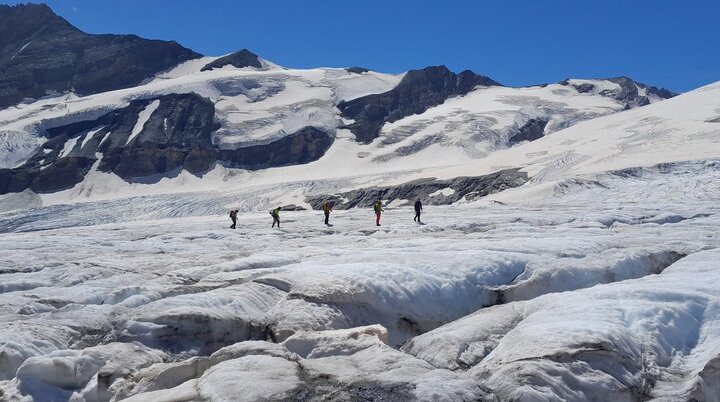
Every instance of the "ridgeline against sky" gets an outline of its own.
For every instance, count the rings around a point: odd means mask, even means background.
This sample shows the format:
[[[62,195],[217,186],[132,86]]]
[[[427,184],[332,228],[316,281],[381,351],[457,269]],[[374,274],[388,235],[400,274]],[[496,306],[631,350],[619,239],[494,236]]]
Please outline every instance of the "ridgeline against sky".
[[[393,1],[371,0],[360,2],[237,1],[183,2],[133,0],[99,2],[91,0],[46,0],[54,11],[82,30],[91,33],[132,33],[143,37],[172,40],[206,55],[219,55],[246,48],[281,65],[300,68],[323,66],[361,66],[379,71],[395,73],[441,63],[456,71],[471,69],[509,85],[526,85],[557,81],[569,77],[605,77],[627,75],[644,82],[678,91],[686,91],[720,79],[720,1],[705,0],[688,3],[670,1],[630,2],[617,0],[598,2],[557,1],[547,2],[501,1]],[[13,5],[18,1],[2,1]]]

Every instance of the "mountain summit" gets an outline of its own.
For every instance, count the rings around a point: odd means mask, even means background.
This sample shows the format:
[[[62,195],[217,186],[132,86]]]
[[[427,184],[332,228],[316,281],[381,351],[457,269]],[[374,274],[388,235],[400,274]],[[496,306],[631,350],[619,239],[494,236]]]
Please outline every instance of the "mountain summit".
[[[175,42],[144,39],[134,35],[97,35],[84,33],[56,14],[46,5],[27,4],[14,6],[0,5],[0,108],[12,105],[26,98],[40,98],[52,93],[72,91],[85,95],[138,85],[156,73],[171,68],[184,61],[201,57],[201,55],[183,47]]]

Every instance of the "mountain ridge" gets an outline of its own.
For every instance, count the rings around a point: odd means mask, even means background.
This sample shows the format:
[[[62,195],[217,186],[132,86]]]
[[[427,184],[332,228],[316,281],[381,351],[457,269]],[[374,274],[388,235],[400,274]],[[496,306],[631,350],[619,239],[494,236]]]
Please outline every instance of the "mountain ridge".
[[[95,91],[75,84],[97,80],[100,73],[84,73],[86,65],[79,63],[69,82],[49,76],[36,82],[22,74],[5,82],[5,95],[12,80],[31,80],[34,86],[23,89],[23,94],[56,95],[2,109],[0,104],[0,194],[30,190],[41,193],[64,191],[78,185],[93,171],[113,174],[130,184],[139,180],[148,184],[183,171],[201,177],[216,166],[252,171],[318,161],[335,148],[354,149],[345,156],[366,168],[388,170],[406,169],[431,150],[448,154],[448,160],[471,161],[522,142],[533,141],[582,121],[663,100],[675,94],[622,77],[600,80],[565,79],[559,83],[527,87],[506,87],[489,77],[467,70],[457,73],[443,65],[431,66],[397,75],[384,74],[360,67],[339,68],[293,69],[274,65],[246,48],[220,57],[204,57],[173,42],[149,41],[133,35],[90,35],[82,33],[45,5],[0,6],[0,19],[14,13],[31,21],[24,25],[17,19],[2,29],[16,33],[0,39],[0,75],[11,76],[21,66],[34,68],[38,55],[32,47],[36,36],[65,52],[79,52],[73,63],[97,52],[98,44],[130,42],[103,52],[99,59],[111,57],[117,52],[129,51],[138,57],[154,46],[161,46],[159,59],[126,71],[113,64],[103,71],[123,78]],[[67,33],[59,43],[47,38],[53,32]],[[179,58],[167,58],[166,50]],[[356,144],[346,145],[348,137]]]
[[[27,98],[38,98],[51,94],[71,91],[83,94],[91,94],[138,85],[151,76],[187,60],[201,57],[201,55],[183,47],[176,42],[144,39],[135,35],[89,34],[82,32],[63,18],[57,15],[46,5],[29,4],[13,6],[0,5],[0,39],[0,62],[0,108],[13,105]]]

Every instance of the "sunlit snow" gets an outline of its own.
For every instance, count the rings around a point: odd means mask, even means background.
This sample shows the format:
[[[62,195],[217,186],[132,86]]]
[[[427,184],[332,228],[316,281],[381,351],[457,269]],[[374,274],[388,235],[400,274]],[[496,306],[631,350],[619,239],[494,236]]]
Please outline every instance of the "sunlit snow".
[[[361,145],[341,125],[336,102],[391,89],[403,76],[335,69],[291,70],[263,61],[263,68],[199,71],[212,57],[183,63],[137,87],[82,97],[64,95],[0,110],[0,167],[12,167],[42,148],[44,129],[98,117],[133,100],[193,91],[212,100],[221,126],[212,139],[220,147],[265,143],[308,125],[335,130],[335,142],[319,160],[307,164],[250,171],[216,164],[200,177],[184,171],[149,183],[125,181],[93,166],[82,182],[67,190],[41,195],[28,190],[0,197],[0,400],[249,400],[720,400],[720,125],[720,84],[716,83],[667,100],[623,112],[619,103],[596,94],[618,85],[603,80],[570,80],[574,85],[593,84],[595,93],[580,93],[560,84],[523,88],[485,87],[384,126],[377,140]],[[423,205],[423,224],[413,222],[414,212],[403,197],[388,201],[378,227],[371,207],[332,211],[328,226],[321,211],[312,211],[307,197],[407,183],[417,179],[471,177],[503,169],[518,169],[529,176],[527,184],[476,200],[465,198],[452,205]],[[542,138],[508,147],[496,146],[508,130],[536,117],[539,109],[552,117]],[[82,137],[70,138],[59,153],[62,158],[85,144],[104,127],[95,127]],[[290,204],[307,209],[281,212],[282,228],[272,228],[268,209]],[[140,112],[132,135],[137,135],[159,103],[155,100]],[[240,209],[238,229],[229,229],[228,210]],[[453,188],[440,188],[431,197],[455,195]]]

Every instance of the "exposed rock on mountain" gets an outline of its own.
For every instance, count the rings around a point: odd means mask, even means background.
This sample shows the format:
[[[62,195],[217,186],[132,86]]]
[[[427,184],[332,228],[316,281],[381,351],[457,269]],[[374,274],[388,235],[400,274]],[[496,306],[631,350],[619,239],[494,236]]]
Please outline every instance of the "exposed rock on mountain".
[[[221,68],[227,65],[231,65],[237,68],[251,67],[261,69],[263,66],[257,55],[246,49],[241,50],[219,58],[209,63],[202,67],[201,71],[209,71],[217,68]]]
[[[545,128],[550,120],[537,118],[535,119],[531,119],[521,127],[518,129],[517,133],[509,139],[510,143],[515,143],[525,141],[532,141],[543,137]]]
[[[370,71],[369,69],[362,67],[358,67],[357,66],[353,67],[345,68],[347,69],[345,70],[351,73],[360,74],[365,73]]]
[[[651,103],[651,98],[660,99],[668,99],[678,94],[663,88],[659,89],[653,86],[648,86],[642,83],[637,82],[624,76],[598,80],[575,80],[567,79],[559,82],[559,84],[573,87],[580,93],[597,93],[603,96],[609,97],[625,104],[625,108],[628,109],[646,105]],[[609,82],[617,84],[618,88],[600,88],[601,82]]]
[[[229,166],[255,169],[309,162],[322,156],[332,143],[333,136],[314,127],[304,127],[296,132],[266,144],[230,149],[219,149],[213,142],[213,132],[220,127],[216,121],[214,105],[210,100],[193,93],[167,95],[149,99],[133,101],[126,107],[106,114],[95,120],[79,122],[47,130],[48,141],[19,168],[0,170],[0,193],[17,192],[29,188],[36,192],[50,192],[69,188],[81,181],[96,162],[98,171],[111,172],[128,181],[140,179],[146,182],[177,173],[178,167],[200,176],[218,162]]]
[[[168,69],[184,61],[202,56],[174,42],[144,39],[134,35],[96,35],[84,33],[56,14],[46,5],[29,4],[13,6],[0,5],[0,108],[15,104],[26,98],[39,98],[55,92],[75,91],[81,94],[89,94],[133,86],[161,71]]]
[[[457,74],[450,71],[444,66],[434,66],[419,70],[409,71],[403,78],[399,85],[388,92],[361,97],[338,105],[343,117],[355,121],[347,126],[355,135],[358,142],[368,143],[377,137],[383,123],[396,121],[408,116],[425,112],[428,108],[441,104],[449,97],[466,94],[477,86],[497,86],[502,85],[486,76],[478,75],[468,70]]]
[[[459,177],[449,180],[438,180],[434,178],[416,180],[396,186],[365,188],[339,194],[323,195],[315,195],[305,200],[315,209],[321,209],[324,202],[329,200],[334,203],[334,209],[345,209],[357,207],[371,207],[376,201],[381,200],[388,202],[403,200],[408,204],[412,204],[416,199],[422,199],[428,205],[442,205],[451,204],[461,199],[474,200],[487,195],[523,185],[527,182],[528,178],[527,174],[516,169],[500,170],[492,174],[472,177]]]

